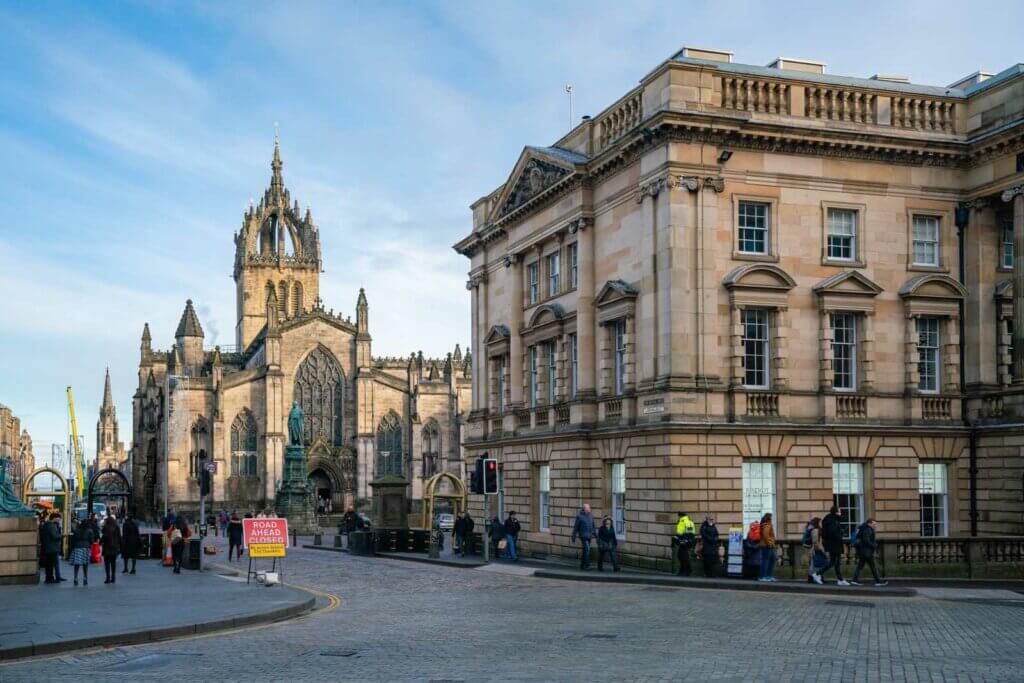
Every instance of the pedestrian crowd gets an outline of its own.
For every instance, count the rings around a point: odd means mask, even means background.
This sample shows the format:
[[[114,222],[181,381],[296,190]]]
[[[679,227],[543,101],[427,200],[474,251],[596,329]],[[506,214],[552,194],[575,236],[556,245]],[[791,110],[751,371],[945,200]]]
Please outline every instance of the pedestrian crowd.
[[[73,569],[73,584],[78,587],[80,573],[83,586],[87,586],[89,565],[103,562],[105,571],[105,584],[116,584],[116,568],[118,555],[123,558],[123,574],[136,574],[136,559],[141,547],[141,538],[138,524],[132,513],[122,509],[118,512],[111,512],[100,525],[96,513],[90,512],[85,519],[72,518],[67,540],[66,558]],[[62,515],[55,511],[46,511],[39,517],[39,564],[45,575],[44,584],[55,584],[68,580],[61,576],[61,560],[65,555],[63,521]]]

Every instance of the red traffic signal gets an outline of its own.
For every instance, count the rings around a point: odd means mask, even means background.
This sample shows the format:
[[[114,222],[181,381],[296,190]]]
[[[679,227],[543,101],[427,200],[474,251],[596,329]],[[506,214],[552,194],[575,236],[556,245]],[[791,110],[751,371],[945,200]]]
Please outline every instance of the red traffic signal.
[[[498,467],[496,459],[488,458],[484,460],[484,495],[494,495],[499,492],[498,479]]]

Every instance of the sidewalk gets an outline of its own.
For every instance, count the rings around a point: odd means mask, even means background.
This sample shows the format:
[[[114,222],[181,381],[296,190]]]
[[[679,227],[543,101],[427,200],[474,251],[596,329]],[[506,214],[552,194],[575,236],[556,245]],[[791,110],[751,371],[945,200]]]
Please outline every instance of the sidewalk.
[[[285,586],[264,587],[221,575],[219,570],[208,568],[201,572],[185,570],[176,576],[156,560],[138,560],[136,575],[122,575],[120,557],[116,584],[104,585],[104,565],[91,565],[89,586],[73,586],[73,568],[67,563],[62,564],[62,575],[69,580],[57,585],[45,585],[0,587],[0,660],[52,654],[93,647],[135,644],[280,620],[312,609],[316,599],[308,593]]]

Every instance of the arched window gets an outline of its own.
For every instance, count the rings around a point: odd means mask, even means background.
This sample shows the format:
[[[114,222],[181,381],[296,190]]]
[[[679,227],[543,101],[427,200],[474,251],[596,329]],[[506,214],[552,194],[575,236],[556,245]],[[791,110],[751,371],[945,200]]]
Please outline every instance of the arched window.
[[[377,476],[382,477],[388,475],[402,476],[404,455],[402,448],[402,427],[400,419],[394,411],[389,411],[380,421],[377,431]]]
[[[292,312],[293,316],[297,316],[304,312],[303,303],[303,288],[301,283],[297,282],[292,285],[292,299],[293,297]]]
[[[243,409],[236,417],[231,426],[231,475],[238,477],[258,477],[258,435],[256,421],[249,409]]]
[[[294,400],[298,402],[304,413],[303,440],[305,445],[310,445],[317,435],[323,434],[328,443],[334,446],[341,446],[343,442],[343,416],[344,378],[342,370],[335,358],[323,346],[318,346],[305,359],[297,369],[294,387]]]
[[[423,428],[422,433],[423,467],[423,477],[428,478],[440,472],[440,461],[441,443],[440,432],[438,424],[432,417],[426,423]]]
[[[279,316],[282,320],[287,317],[288,289],[287,283],[283,280],[279,282],[277,295],[278,301],[278,310]]]
[[[189,476],[192,478],[198,478],[202,461],[206,456],[209,451],[208,445],[209,429],[205,418],[199,417],[193,425],[191,429],[191,445],[189,463]]]

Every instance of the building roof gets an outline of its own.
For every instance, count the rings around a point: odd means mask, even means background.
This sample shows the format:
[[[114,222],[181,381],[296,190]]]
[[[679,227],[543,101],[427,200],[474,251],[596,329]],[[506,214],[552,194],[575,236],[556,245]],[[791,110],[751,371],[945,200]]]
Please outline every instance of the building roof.
[[[532,150],[566,162],[572,164],[584,164],[589,161],[589,157],[571,150],[552,146],[545,147],[533,146],[527,146],[527,150]]]
[[[188,337],[205,337],[197,316],[193,307],[193,303],[190,298],[186,303],[186,306],[181,318],[175,334],[175,338]]]

